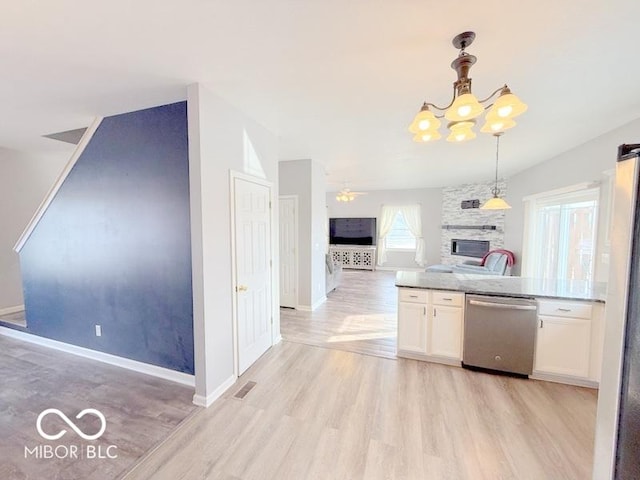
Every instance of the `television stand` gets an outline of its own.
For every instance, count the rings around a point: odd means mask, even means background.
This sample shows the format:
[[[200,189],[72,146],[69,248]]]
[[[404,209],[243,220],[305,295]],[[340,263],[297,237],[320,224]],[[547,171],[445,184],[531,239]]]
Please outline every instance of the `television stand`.
[[[329,249],[330,254],[334,263],[342,265],[343,268],[369,270],[374,271],[376,263],[376,246],[339,245],[331,245]]]

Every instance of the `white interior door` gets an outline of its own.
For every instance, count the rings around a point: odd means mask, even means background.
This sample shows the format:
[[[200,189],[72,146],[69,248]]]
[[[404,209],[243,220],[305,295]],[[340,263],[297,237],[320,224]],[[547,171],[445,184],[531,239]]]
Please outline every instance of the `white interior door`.
[[[238,375],[242,374],[251,365],[272,345],[272,308],[271,251],[271,233],[270,188],[260,183],[241,178],[234,177],[234,203],[236,303],[236,324]]]
[[[281,196],[279,199],[279,254],[280,306],[295,308],[297,307],[297,201],[297,196]]]

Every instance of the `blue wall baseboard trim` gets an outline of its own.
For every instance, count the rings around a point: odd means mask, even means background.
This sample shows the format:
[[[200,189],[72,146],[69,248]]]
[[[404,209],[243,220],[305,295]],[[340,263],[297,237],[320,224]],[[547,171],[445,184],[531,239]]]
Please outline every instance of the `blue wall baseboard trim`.
[[[15,329],[0,326],[0,335],[31,343],[104,363],[160,378],[191,387],[195,387],[195,379],[194,375],[186,374],[172,370],[108,354],[45,338]]]

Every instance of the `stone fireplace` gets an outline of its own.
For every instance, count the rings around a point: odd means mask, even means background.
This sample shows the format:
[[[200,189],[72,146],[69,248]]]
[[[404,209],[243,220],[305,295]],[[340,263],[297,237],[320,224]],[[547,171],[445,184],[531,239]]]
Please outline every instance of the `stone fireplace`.
[[[486,251],[504,247],[504,220],[505,212],[501,210],[481,210],[477,208],[462,208],[462,202],[466,202],[464,206],[475,205],[468,200],[479,200],[480,206],[492,196],[491,191],[494,185],[492,181],[474,184],[466,184],[453,187],[443,188],[441,251],[441,264],[455,264],[470,259],[477,260],[485,255],[479,251]],[[503,195],[506,191],[506,183],[503,179],[497,183]]]

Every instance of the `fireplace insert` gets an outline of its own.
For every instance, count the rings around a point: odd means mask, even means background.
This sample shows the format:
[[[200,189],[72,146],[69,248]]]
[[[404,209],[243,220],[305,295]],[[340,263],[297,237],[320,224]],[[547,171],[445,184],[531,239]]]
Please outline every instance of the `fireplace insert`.
[[[451,255],[481,258],[490,250],[490,241],[476,240],[452,239],[451,242]]]

